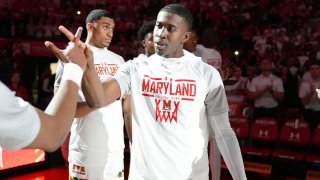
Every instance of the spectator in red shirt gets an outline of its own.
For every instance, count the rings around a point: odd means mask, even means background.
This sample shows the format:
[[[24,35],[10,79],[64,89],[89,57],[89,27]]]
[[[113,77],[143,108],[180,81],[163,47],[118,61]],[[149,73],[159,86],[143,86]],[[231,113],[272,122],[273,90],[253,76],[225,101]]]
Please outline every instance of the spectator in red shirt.
[[[30,100],[29,99],[29,96],[27,91],[25,87],[22,85],[21,84],[21,79],[20,75],[21,76],[20,72],[16,71],[14,71],[11,75],[11,85],[10,83],[9,87],[11,90],[16,92],[16,96],[18,96],[25,100],[26,101]]]

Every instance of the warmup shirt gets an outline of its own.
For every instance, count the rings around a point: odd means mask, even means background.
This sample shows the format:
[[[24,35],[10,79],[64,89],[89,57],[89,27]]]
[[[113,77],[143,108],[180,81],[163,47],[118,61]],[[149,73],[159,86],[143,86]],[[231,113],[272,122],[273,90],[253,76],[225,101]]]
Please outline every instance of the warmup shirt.
[[[0,145],[5,149],[11,149],[9,150],[19,149],[23,148],[32,143],[32,142],[36,137],[40,130],[40,120],[35,108],[30,105],[30,104],[19,97],[16,97],[14,92],[9,89],[0,81],[0,98],[1,96],[0,105]]]
[[[196,51],[194,53],[196,56],[201,57],[204,62],[211,65],[217,69],[221,69],[222,59],[221,55],[217,50],[213,49],[207,48],[200,44],[197,44],[196,49]]]
[[[120,154],[122,158],[120,163],[123,163],[123,156],[124,142],[123,127],[124,123],[122,113],[122,108],[121,101],[118,100],[113,103],[98,109],[80,118],[75,118],[71,127],[71,132],[69,148],[69,162],[81,166],[95,166],[99,164],[105,164],[110,161],[110,160],[114,154]],[[120,65],[125,62],[122,57],[110,51],[106,48],[98,48],[90,46],[90,50],[92,50],[94,59],[95,68],[98,75],[102,81],[115,74]],[[79,90],[79,101],[84,103],[85,98],[81,90]],[[55,86],[58,86],[61,72],[61,70],[59,70],[60,72],[57,71],[56,82]],[[62,69],[59,65],[58,69]]]
[[[218,121],[227,123],[226,129],[222,123],[221,126],[227,132],[233,132],[228,121],[227,115],[228,107],[224,90],[223,84],[218,71],[211,66],[201,61],[201,59],[184,50],[184,56],[180,58],[165,58],[155,54],[146,59],[137,58],[133,61],[130,61],[121,66],[114,78],[118,81],[121,89],[121,94],[131,93],[133,118],[132,122],[133,140],[131,151],[131,160],[129,178],[131,180],[151,179],[154,180],[184,180],[188,179],[199,180],[207,180],[209,171],[208,164],[207,144],[208,140],[208,123],[215,124],[219,124]],[[241,167],[242,161],[239,146],[234,135],[229,139],[236,140],[231,144],[236,144],[239,152],[235,154],[240,157],[234,157],[228,154]],[[220,141],[225,135],[216,128],[214,128],[218,143],[223,144],[228,144],[231,142]],[[246,177],[243,169],[236,169],[236,174],[242,177]],[[215,119],[215,116],[223,115],[226,115],[224,119]],[[225,152],[233,150],[221,148]],[[232,160],[225,160],[233,164]]]

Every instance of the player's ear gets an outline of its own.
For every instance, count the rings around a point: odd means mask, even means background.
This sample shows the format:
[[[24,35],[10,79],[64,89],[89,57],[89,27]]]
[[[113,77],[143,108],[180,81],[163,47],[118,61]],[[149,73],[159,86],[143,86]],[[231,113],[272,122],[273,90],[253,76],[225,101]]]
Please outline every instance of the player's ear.
[[[145,40],[142,40],[141,42],[143,47],[147,47],[146,46]]]
[[[86,28],[88,32],[92,32],[93,28],[93,23],[87,23],[86,26]]]
[[[181,41],[182,44],[188,41],[191,36],[191,32],[186,32],[184,35],[182,42]]]

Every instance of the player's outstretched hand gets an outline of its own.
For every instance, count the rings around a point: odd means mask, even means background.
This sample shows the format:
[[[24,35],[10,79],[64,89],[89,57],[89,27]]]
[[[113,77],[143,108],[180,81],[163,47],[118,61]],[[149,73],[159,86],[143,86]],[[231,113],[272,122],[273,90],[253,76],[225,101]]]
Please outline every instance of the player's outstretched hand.
[[[80,39],[82,33],[82,29],[80,26],[74,36],[68,29],[63,26],[59,26],[59,30],[67,36],[67,37],[70,41],[66,49],[62,50],[55,46],[52,42],[48,41],[45,42],[45,46],[57,57],[63,62],[66,63],[71,62],[79,65],[84,71],[86,70],[87,62],[88,55],[88,51],[86,46],[85,45]]]

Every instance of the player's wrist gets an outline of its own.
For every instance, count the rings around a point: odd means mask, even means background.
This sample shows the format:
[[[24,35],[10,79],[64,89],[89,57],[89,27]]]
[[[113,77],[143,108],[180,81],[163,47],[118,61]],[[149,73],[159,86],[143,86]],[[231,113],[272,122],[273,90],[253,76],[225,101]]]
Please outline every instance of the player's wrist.
[[[74,63],[66,63],[64,66],[64,70],[62,78],[62,82],[69,80],[73,82],[80,88],[83,75],[83,69],[78,65]]]

